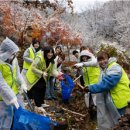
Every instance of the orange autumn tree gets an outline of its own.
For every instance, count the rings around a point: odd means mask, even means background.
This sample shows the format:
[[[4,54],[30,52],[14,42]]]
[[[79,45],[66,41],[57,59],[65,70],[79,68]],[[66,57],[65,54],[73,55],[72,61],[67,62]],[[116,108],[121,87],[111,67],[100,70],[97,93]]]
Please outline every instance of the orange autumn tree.
[[[68,44],[72,46],[80,45],[82,42],[82,40],[79,34],[72,31],[71,27],[70,27],[67,25],[61,20],[60,20],[59,16],[57,19],[56,17],[54,18],[48,19],[46,23],[43,27],[43,34],[46,35],[47,35],[48,43],[48,44],[53,45],[61,44],[67,46]]]
[[[79,46],[82,44],[82,40],[80,35],[79,34],[72,31],[71,27],[70,27],[67,25],[61,20],[60,19],[59,17],[54,17],[56,18],[51,18],[47,20],[45,26],[44,24],[42,31],[43,29],[43,35],[44,37],[47,41],[47,43],[53,46],[54,45],[59,45],[59,44],[67,47],[68,53],[68,58],[70,54],[70,49],[76,46],[78,47]]]
[[[3,0],[2,3],[0,5],[0,10],[1,18],[1,22],[0,27],[4,29],[3,30],[4,35],[9,36],[10,35],[16,31],[14,26],[13,25],[12,21],[10,20],[11,18],[11,11],[9,6],[7,4],[6,6],[6,1],[4,4]]]
[[[31,6],[25,8],[20,2],[8,0],[9,1],[3,1],[0,6],[0,13],[2,13],[2,22],[1,26],[5,29],[7,33],[6,34],[7,36],[12,35],[16,35],[22,42],[19,43],[23,43],[23,38],[25,31],[26,27],[31,25],[33,29],[32,33],[32,37],[35,38],[37,38],[41,40],[43,36],[46,37],[47,37],[47,42],[52,45],[61,44],[65,45],[69,50],[70,46],[73,46],[78,45],[82,42],[80,37],[79,34],[73,33],[73,32],[70,27],[63,22],[59,19],[60,14],[61,14],[65,11],[64,8],[59,7],[57,6],[57,8],[51,15],[46,18],[42,16],[40,10],[34,7],[35,6],[29,7]],[[69,0],[68,0],[68,3],[73,3]],[[58,3],[56,3],[57,4],[58,6]],[[50,36],[47,35],[49,34]]]
[[[39,29],[34,26],[36,22],[37,25],[40,24],[41,17],[40,16],[38,13],[30,13],[30,11],[29,10],[22,7],[21,4],[22,3],[12,3],[12,1],[2,1],[0,5],[1,22],[0,26],[2,27],[5,32],[5,35],[10,37],[12,35],[17,35],[15,36],[19,39],[21,35],[25,30],[28,25],[33,25],[35,30],[36,35],[39,37],[38,33],[39,31]],[[34,17],[34,21],[33,19]],[[34,37],[36,37],[35,35]]]

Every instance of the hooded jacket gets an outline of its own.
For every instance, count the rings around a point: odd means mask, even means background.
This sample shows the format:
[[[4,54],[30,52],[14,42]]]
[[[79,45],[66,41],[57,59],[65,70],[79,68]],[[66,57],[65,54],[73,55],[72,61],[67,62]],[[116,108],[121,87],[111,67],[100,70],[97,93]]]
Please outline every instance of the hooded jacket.
[[[19,87],[23,84],[25,83],[20,73],[20,71],[17,59],[16,58],[14,59],[13,60],[12,64],[7,63],[6,60],[10,58],[11,55],[18,52],[19,50],[18,46],[11,40],[8,38],[7,38],[1,43],[0,48],[0,94],[2,98],[5,102],[7,104],[9,104],[12,99],[15,98],[16,98],[16,94],[18,93],[18,87]]]
[[[97,83],[99,79],[100,71],[100,70],[97,64],[95,64],[96,59],[93,54],[88,51],[89,50],[85,50],[81,52],[80,57],[80,61],[81,59],[81,57],[84,56],[90,57],[90,59],[88,59],[88,62],[83,62],[84,65],[82,71],[83,71],[83,75],[85,86],[86,86]],[[91,65],[90,66],[90,67],[86,65],[85,64]],[[94,66],[95,65],[97,66]]]
[[[127,101],[129,101],[130,99],[130,93],[129,84],[129,80],[127,75],[123,69],[120,65],[116,63],[116,59],[114,58],[110,58],[108,62],[108,66],[104,71],[101,76],[101,79],[99,83],[98,84],[90,85],[89,88],[91,93],[100,93],[106,91],[110,91],[111,96],[113,101],[115,105],[118,109],[125,108],[123,107],[127,106]]]
[[[112,97],[109,91],[113,87],[118,83],[120,79],[122,74],[122,70],[120,66],[119,65],[115,65],[114,67],[108,68],[103,71],[102,69],[101,71],[100,78],[98,84],[89,85],[89,89],[91,93],[96,93],[97,114],[98,128],[101,130],[111,129],[113,127],[117,124],[118,124],[118,120],[120,117],[120,115],[114,103],[113,102]],[[110,58],[109,61],[109,65],[116,62],[116,58]]]

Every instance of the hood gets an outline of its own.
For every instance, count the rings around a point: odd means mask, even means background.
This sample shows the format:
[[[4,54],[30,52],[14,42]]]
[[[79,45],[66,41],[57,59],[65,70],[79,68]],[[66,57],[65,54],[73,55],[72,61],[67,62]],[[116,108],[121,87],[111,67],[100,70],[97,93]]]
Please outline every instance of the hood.
[[[109,57],[108,64],[108,65],[112,63],[113,62],[117,62],[117,59],[115,57],[111,57],[110,59]]]
[[[87,56],[91,57],[94,56],[92,53],[87,50],[83,50],[82,52],[81,50],[80,57],[81,59],[81,56]]]
[[[19,50],[18,46],[11,40],[7,37],[5,38],[7,39],[4,39],[0,46],[0,58],[2,61],[6,61],[11,55],[18,52]]]

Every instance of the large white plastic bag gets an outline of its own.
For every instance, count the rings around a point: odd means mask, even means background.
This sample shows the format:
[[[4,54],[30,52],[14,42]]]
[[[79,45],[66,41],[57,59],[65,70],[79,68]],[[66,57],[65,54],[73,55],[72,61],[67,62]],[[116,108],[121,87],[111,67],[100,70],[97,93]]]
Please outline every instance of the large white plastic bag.
[[[87,108],[93,108],[91,107],[96,106],[95,99],[96,101],[96,97],[92,97],[94,96],[89,92],[85,94],[85,103]]]
[[[89,92],[84,95],[85,99],[85,103],[87,108],[89,108],[89,102],[90,92]]]

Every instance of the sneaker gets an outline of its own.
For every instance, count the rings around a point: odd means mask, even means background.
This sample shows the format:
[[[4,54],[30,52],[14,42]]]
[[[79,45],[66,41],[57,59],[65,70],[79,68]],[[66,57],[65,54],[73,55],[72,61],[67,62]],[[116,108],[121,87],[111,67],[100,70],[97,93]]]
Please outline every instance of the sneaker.
[[[26,102],[25,101],[24,106],[27,106],[29,104]]]
[[[42,104],[42,106],[43,108],[48,107],[50,106],[47,104]]]
[[[36,111],[40,113],[43,113],[44,116],[48,115],[47,114],[46,110],[42,107],[35,107]]]

